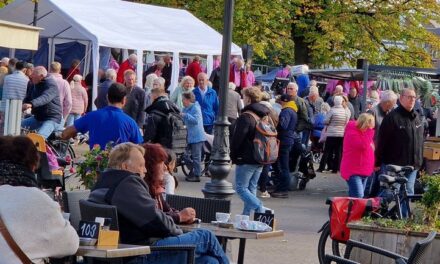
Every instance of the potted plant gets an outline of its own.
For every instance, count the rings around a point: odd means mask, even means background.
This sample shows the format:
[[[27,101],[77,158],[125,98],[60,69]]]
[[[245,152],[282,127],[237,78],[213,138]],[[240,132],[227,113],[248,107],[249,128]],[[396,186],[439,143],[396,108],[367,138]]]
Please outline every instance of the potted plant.
[[[93,148],[85,153],[82,161],[80,161],[77,167],[77,177],[79,177],[82,184],[88,189],[92,188],[96,182],[97,178],[102,171],[108,166],[109,154],[111,150],[112,145],[110,142],[103,151],[98,144],[94,145]]]
[[[417,205],[411,204],[413,215],[412,219],[397,220],[364,218],[360,221],[349,223],[350,233],[350,238],[356,240],[360,241],[403,255],[407,255],[416,242],[426,237],[429,231],[434,230],[440,231],[440,221],[438,217],[440,209],[440,175],[423,176],[423,181],[426,187],[422,199]],[[359,261],[362,260],[362,263],[383,263],[384,258],[365,251],[355,249],[351,255],[351,259]],[[438,236],[432,245],[432,250],[426,255],[425,263],[432,263],[428,260],[436,259],[440,259],[440,236]]]

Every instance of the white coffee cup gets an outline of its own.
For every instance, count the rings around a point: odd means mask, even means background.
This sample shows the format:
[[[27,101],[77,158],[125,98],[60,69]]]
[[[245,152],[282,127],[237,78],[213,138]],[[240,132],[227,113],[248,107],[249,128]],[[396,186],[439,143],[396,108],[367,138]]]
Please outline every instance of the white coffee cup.
[[[235,215],[235,223],[239,223],[244,220],[244,221],[248,221],[249,220],[249,216],[247,215]]]
[[[229,221],[230,215],[231,214],[227,213],[216,212],[216,219],[218,222],[225,223]]]

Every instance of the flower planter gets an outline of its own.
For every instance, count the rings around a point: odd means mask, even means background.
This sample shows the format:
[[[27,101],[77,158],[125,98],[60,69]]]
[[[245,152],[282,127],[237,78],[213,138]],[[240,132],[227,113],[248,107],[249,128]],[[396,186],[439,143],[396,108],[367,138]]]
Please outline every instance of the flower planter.
[[[415,244],[420,240],[427,237],[428,233],[410,231],[379,227],[359,222],[348,223],[350,230],[350,239],[359,241],[382,248],[406,257],[408,258]],[[393,260],[365,250],[354,248],[351,254],[350,259],[360,262],[363,264],[396,264]],[[437,263],[440,259],[440,235],[437,235],[431,246],[422,259],[421,263]]]

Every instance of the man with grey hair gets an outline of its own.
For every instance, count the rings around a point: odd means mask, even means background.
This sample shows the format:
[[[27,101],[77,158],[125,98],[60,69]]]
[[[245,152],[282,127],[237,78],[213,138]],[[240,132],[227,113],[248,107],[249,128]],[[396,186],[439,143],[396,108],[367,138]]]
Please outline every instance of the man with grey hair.
[[[395,108],[397,101],[397,95],[391,90],[386,90],[381,93],[380,98],[380,103],[375,106],[371,109],[366,112],[369,113],[373,115],[375,119],[375,139],[376,143],[379,136],[379,129],[383,120],[388,113],[393,109]]]
[[[201,229],[183,234],[182,230],[176,225],[171,217],[157,207],[157,202],[150,194],[149,187],[143,179],[146,172],[144,155],[148,155],[143,148],[132,143],[122,143],[113,148],[109,157],[108,169],[103,172],[99,178],[89,197],[89,201],[101,204],[108,204],[116,207],[118,212],[120,242],[126,244],[149,245],[157,246],[178,245],[196,245],[196,263],[218,263],[227,264],[229,261],[214,234],[210,231]],[[140,256],[130,259],[129,263],[183,263],[186,259],[184,252],[155,251],[148,255]]]
[[[62,117],[61,105],[59,97],[59,91],[55,79],[47,77],[47,70],[42,66],[36,66],[31,75],[31,83],[26,96],[23,102],[22,110],[24,111],[32,107],[32,116],[25,119],[21,122],[21,127],[30,129],[31,130],[37,130],[37,132],[45,138],[48,138],[53,131],[60,126],[60,124]]]
[[[3,89],[3,96],[2,94],[3,105],[5,112],[5,117],[9,117],[4,121],[6,121],[4,135],[20,135],[20,127],[22,110],[22,102],[26,95],[29,79],[25,74],[26,69],[24,67],[24,63],[20,61],[16,63],[16,70],[12,74],[5,76],[4,80]],[[15,118],[9,118],[15,115]]]
[[[380,126],[379,135],[377,141],[375,166],[378,167],[391,164],[401,166],[412,166],[416,169],[407,176],[408,182],[406,183],[408,194],[414,194],[414,186],[418,169],[421,168],[423,161],[424,128],[422,116],[415,108],[417,97],[414,89],[406,88],[402,90],[399,100],[400,105],[394,110],[385,116]],[[403,205],[402,210],[403,215],[406,216],[407,209]]]
[[[49,77],[54,79],[57,84],[61,106],[62,116],[61,127],[65,127],[64,126],[65,121],[71,110],[72,106],[72,101],[71,88],[69,83],[65,80],[61,74],[61,64],[55,61],[50,64],[50,71],[48,75]]]
[[[319,94],[319,90],[317,86],[311,86],[309,89],[309,94],[305,99],[308,103],[312,109],[313,115],[315,115],[320,112],[322,104],[324,103],[323,99],[321,98]]]
[[[105,72],[105,74],[106,80],[99,85],[98,88],[98,94],[94,102],[98,110],[99,109],[100,109],[107,106],[108,102],[107,95],[109,87],[116,81],[117,75],[116,71],[114,69],[110,68]]]
[[[124,84],[128,91],[127,97],[127,101],[123,109],[125,113],[134,119],[140,128],[142,128],[145,122],[146,114],[145,116],[146,102],[146,98],[145,100],[146,94],[143,89],[136,85],[136,75],[135,71],[131,70],[126,70],[124,74]]]
[[[337,85],[334,90],[332,96],[329,97],[326,102],[332,107],[334,106],[334,97],[337,96],[343,96],[343,86],[341,85]]]
[[[7,57],[3,57],[0,61],[0,66],[7,67],[8,67],[9,63],[9,58]]]
[[[122,63],[117,73],[117,82],[124,84],[124,75],[127,70],[131,70],[136,71],[137,57],[137,55],[133,53],[134,54],[130,54],[129,58]]]
[[[308,114],[308,109],[306,101],[302,98],[298,96],[298,86],[295,82],[291,82],[287,85],[286,90],[286,94],[292,96],[293,100],[296,104],[298,108],[298,120],[297,125],[295,130],[298,132],[301,132],[307,129],[311,129],[311,123],[310,118]]]

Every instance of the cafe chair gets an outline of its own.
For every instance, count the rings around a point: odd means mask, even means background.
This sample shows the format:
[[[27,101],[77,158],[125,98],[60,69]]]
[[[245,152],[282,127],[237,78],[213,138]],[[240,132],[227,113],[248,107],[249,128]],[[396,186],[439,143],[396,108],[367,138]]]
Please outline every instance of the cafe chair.
[[[112,218],[110,228],[112,230],[119,230],[119,225],[118,220],[117,209],[115,206],[103,204],[94,203],[87,200],[80,200],[79,204],[81,216],[81,220],[88,221],[94,221],[96,216],[97,217]],[[164,251],[181,251],[186,252],[187,264],[195,264],[195,245],[170,245],[168,246],[150,246],[151,252]]]
[[[80,206],[79,201],[82,200],[88,199],[90,192],[90,190],[77,190],[73,191],[63,191],[62,193],[63,209],[65,213],[70,213],[70,218],[69,220],[72,226],[77,230],[79,226],[79,222],[81,219]]]
[[[422,258],[431,244],[434,240],[438,232],[432,231],[428,235],[425,239],[418,241],[413,248],[408,258],[387,250],[367,244],[358,241],[352,240],[348,240],[346,246],[346,250],[343,258],[335,256],[325,255],[325,263],[329,264],[333,262],[345,264],[355,264],[359,263],[349,260],[350,255],[353,248],[358,248],[393,259],[396,264],[423,264]]]
[[[175,195],[167,194],[166,199],[167,203],[173,208],[180,210],[185,209],[183,208],[191,207],[195,209],[197,218],[201,219],[201,221],[205,223],[209,223],[216,220],[216,212],[230,213],[230,209],[231,201],[229,200],[215,199],[194,197]]]

